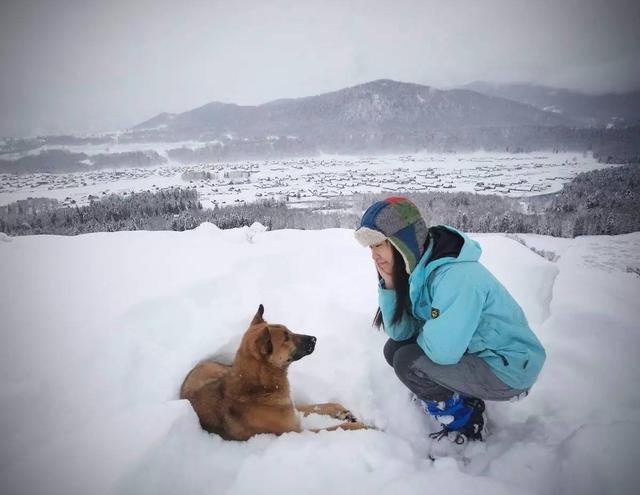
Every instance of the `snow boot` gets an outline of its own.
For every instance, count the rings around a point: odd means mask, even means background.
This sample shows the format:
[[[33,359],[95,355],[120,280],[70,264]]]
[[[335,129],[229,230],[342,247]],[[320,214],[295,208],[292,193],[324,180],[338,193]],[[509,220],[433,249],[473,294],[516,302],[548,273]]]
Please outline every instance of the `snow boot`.
[[[449,456],[460,457],[469,442],[482,442],[486,434],[484,413],[485,405],[481,399],[467,398],[455,393],[450,399],[441,402],[429,401],[421,401],[424,411],[436,419],[440,424],[442,429],[429,435],[433,440],[429,457],[433,460],[438,457]]]

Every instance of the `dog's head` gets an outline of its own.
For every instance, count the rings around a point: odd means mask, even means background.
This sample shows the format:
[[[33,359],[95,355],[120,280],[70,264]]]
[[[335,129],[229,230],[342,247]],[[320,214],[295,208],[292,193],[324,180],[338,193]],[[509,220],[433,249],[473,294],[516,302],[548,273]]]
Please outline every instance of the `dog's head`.
[[[267,323],[263,318],[264,308],[261,304],[242,340],[240,350],[251,355],[258,360],[266,362],[276,367],[284,369],[291,363],[313,352],[317,338],[311,336],[293,333],[284,325]]]

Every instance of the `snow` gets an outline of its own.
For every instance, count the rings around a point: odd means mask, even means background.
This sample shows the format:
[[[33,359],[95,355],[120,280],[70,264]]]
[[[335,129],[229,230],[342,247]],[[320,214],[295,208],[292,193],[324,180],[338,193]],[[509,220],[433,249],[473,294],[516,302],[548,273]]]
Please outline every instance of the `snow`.
[[[640,234],[562,239],[522,234],[519,241],[501,234],[472,234],[484,248],[483,261],[518,299],[547,350],[549,359],[529,397],[516,403],[488,403],[491,436],[487,442],[472,449],[468,465],[448,458],[431,463],[426,457],[434,424],[424,416],[381,356],[386,337],[369,326],[376,304],[375,273],[367,250],[360,247],[349,230],[267,232],[261,225],[224,231],[206,223],[193,231],[99,233],[74,237],[40,236],[5,238],[0,243],[1,316],[0,377],[0,492],[4,494],[190,494],[353,493],[487,493],[550,494],[633,493],[640,438],[639,304],[640,276],[625,269],[640,258]],[[291,365],[289,379],[297,402],[339,401],[378,430],[261,435],[244,442],[228,442],[202,431],[188,402],[177,400],[179,385],[191,366],[204,357],[231,353],[259,304],[264,303],[266,320],[286,324],[291,330],[319,337],[315,353]],[[560,256],[554,264],[526,247],[553,251]],[[313,415],[304,422],[308,428],[323,424],[324,419]]]

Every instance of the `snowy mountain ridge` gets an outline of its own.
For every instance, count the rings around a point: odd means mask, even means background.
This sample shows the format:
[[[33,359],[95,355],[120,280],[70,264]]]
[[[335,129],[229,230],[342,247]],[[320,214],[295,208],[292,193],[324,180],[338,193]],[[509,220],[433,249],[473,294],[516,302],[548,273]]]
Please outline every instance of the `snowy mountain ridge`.
[[[245,137],[263,137],[269,135],[300,135],[309,140],[338,140],[349,134],[390,132],[412,134],[423,130],[486,126],[502,127],[528,125],[569,125],[574,123],[571,119],[518,102],[462,89],[442,90],[422,85],[382,79],[319,95],[290,99],[282,99],[255,106],[245,106],[228,103],[212,102],[191,110],[177,114],[161,114],[134,127],[131,131],[162,128],[162,132],[182,136],[197,136],[203,134],[219,135],[230,132]]]
[[[529,84],[500,84],[477,81],[460,87],[466,89],[490,96],[504,98],[534,106],[539,109],[563,114],[586,126],[619,126],[640,124],[640,90],[617,94],[603,94],[591,95],[572,90]]]

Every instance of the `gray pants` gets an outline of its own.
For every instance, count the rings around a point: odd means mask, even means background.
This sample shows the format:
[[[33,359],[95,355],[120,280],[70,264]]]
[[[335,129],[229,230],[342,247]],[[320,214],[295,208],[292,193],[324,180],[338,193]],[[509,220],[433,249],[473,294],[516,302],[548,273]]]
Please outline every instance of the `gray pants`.
[[[464,396],[477,398],[485,400],[502,401],[509,400],[527,391],[509,387],[494,374],[490,367],[483,359],[473,355],[465,354],[458,363],[451,365],[439,365],[430,360],[424,352],[417,344],[415,339],[400,341],[388,340],[384,347],[384,355],[386,360],[394,369],[399,379],[421,400],[444,401],[451,397],[453,392],[457,392]]]

